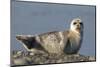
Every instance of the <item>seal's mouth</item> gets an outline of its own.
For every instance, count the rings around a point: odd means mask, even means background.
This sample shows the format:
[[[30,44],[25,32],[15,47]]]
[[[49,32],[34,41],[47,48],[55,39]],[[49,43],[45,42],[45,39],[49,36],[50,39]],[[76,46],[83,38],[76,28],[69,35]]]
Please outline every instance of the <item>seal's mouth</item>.
[[[75,28],[80,30],[82,28],[79,27]]]
[[[76,31],[80,32],[81,28],[79,26],[78,28],[77,26]]]

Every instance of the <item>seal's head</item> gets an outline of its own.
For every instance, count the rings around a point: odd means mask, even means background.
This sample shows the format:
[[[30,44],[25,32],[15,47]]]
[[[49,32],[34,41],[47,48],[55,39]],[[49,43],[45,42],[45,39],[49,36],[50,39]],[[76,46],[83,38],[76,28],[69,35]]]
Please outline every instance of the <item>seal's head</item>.
[[[83,24],[81,19],[80,18],[76,18],[72,20],[71,25],[71,30],[77,32],[77,33],[81,33],[83,30]]]

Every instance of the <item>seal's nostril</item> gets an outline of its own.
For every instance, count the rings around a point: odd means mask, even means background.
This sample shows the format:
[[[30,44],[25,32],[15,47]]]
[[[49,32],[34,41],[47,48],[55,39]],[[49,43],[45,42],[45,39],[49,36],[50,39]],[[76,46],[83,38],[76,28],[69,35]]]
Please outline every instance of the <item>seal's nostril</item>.
[[[78,30],[80,27],[80,25],[77,25]]]
[[[77,25],[77,27],[80,27],[80,25]]]

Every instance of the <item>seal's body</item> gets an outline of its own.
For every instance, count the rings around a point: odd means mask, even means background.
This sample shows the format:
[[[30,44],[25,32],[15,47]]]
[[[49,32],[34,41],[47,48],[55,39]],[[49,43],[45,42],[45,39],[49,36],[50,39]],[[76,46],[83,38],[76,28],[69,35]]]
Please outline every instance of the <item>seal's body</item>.
[[[42,34],[33,36],[29,35],[24,36],[26,35],[19,35],[15,37],[22,42],[22,44],[23,42],[25,47],[28,51],[41,50],[42,50],[49,53],[53,53],[60,54],[64,53],[73,54],[77,53],[80,48],[83,36],[83,25],[81,19],[77,18],[73,20],[72,20],[70,29],[66,31],[67,30],[63,31],[55,31]]]

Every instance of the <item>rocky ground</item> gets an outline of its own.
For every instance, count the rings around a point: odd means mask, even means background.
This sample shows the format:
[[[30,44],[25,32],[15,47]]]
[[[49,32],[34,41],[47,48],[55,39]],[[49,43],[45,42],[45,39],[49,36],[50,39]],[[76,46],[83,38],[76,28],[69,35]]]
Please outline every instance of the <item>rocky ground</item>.
[[[43,64],[48,64],[61,63],[77,62],[81,62],[85,61],[83,62],[90,61],[95,61],[96,60],[95,57],[91,56],[86,56],[78,54],[68,55],[64,54],[60,55],[54,54],[40,53],[35,53],[35,54],[31,52],[19,51],[13,51],[11,54],[11,65],[13,66],[18,65],[16,66],[23,65],[30,65]]]

